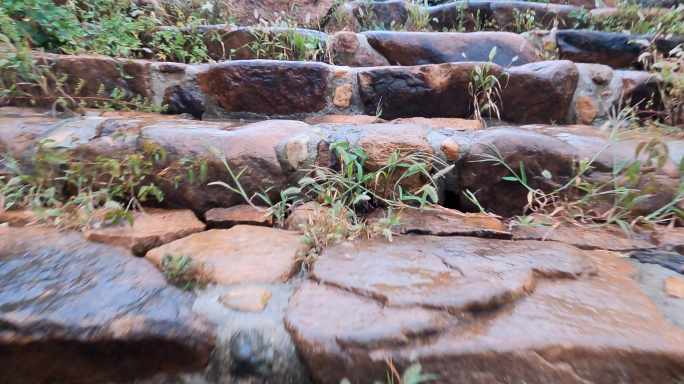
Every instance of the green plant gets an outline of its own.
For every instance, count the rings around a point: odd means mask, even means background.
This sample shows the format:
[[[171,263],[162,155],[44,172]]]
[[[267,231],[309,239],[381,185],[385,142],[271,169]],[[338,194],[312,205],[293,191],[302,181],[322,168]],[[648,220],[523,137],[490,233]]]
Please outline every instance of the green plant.
[[[359,5],[357,9],[357,14],[356,16],[362,29],[365,30],[371,29],[371,25],[372,25],[371,21],[374,15],[374,9],[373,0],[363,0]]]
[[[525,10],[525,12],[521,12],[518,8],[514,8],[513,13],[514,21],[510,24],[510,29],[515,32],[520,33],[531,31],[544,28],[542,24],[536,21],[536,11],[529,9]]]
[[[399,375],[391,361],[387,361],[392,373],[387,372],[387,384],[394,384],[396,379],[398,384],[418,384],[434,380],[439,380],[439,376],[432,374],[421,374],[422,368],[420,364],[414,364],[405,371],[403,375]],[[351,382],[347,379],[343,379],[340,384],[351,384]],[[375,384],[384,384],[379,381],[375,381]]]
[[[495,114],[500,121],[500,112],[497,103],[501,103],[501,84],[499,80],[503,73],[497,75],[490,73],[491,65],[496,54],[497,48],[495,47],[490,51],[489,60],[483,67],[479,66],[475,67],[470,76],[470,81],[468,89],[472,99],[473,105],[473,115],[475,119],[485,123],[483,113],[487,113],[490,119]]]
[[[165,160],[166,156],[164,149],[151,142],[146,142],[140,150],[115,157],[107,157],[99,156],[89,160],[77,154],[78,150],[65,150],[59,147],[51,140],[45,140],[39,143],[30,160],[30,165],[24,168],[11,152],[3,154],[0,163],[0,167],[5,175],[0,181],[0,210],[26,208],[34,212],[40,221],[59,227],[87,229],[93,226],[108,225],[117,225],[123,220],[133,223],[132,211],[142,209],[141,203],[152,197],[160,203],[163,199],[163,193],[157,186],[156,180],[166,177],[172,178],[181,172],[190,171],[189,166],[182,162],[174,163],[160,172],[155,172],[155,164]]]
[[[66,44],[73,38],[75,33],[79,28],[78,19],[66,7],[55,5],[52,0],[0,0],[0,12],[12,19],[11,24],[15,25],[18,35],[14,36],[16,41],[25,38],[32,46],[53,50]],[[1,21],[3,33],[9,22],[6,18]]]
[[[320,40],[320,36],[314,33],[303,33],[296,29],[289,26],[273,29],[266,26],[261,26],[257,27],[247,27],[255,39],[246,45],[258,58],[278,60],[307,61],[321,61],[325,54],[325,44]]]
[[[431,20],[428,8],[427,0],[424,0],[421,4],[420,0],[413,0],[410,2],[406,3],[407,20],[404,28],[415,31],[426,31],[430,30],[430,24]],[[437,18],[433,20],[437,23]]]
[[[202,266],[198,266],[194,261],[191,256],[183,255],[172,255],[168,254],[163,257],[161,265],[161,269],[166,279],[173,284],[185,290],[198,289],[202,289],[212,282],[212,277]]]

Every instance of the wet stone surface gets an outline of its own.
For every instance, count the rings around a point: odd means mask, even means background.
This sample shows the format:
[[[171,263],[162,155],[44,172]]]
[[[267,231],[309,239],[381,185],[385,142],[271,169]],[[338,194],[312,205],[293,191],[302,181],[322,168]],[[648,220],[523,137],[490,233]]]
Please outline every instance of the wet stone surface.
[[[214,330],[211,324],[192,314],[193,296],[167,284],[162,275],[149,263],[119,248],[87,242],[82,235],[74,232],[57,233],[49,229],[20,229],[0,228],[0,383],[91,383],[118,382],[148,378],[159,373],[171,374],[201,369],[206,365],[214,345]]]
[[[357,383],[371,378],[381,380],[387,371],[386,359],[391,359],[398,370],[402,371],[419,360],[425,372],[439,374],[443,383],[610,383],[620,380],[636,383],[662,383],[678,379],[684,372],[684,331],[670,324],[634,281],[639,273],[623,261],[604,251],[587,252],[555,242],[488,240],[473,238],[445,238],[414,236],[396,238],[392,244],[382,240],[346,243],[326,249],[314,266],[311,280],[306,282],[290,301],[284,320],[297,346],[317,382],[337,384],[344,376]]]

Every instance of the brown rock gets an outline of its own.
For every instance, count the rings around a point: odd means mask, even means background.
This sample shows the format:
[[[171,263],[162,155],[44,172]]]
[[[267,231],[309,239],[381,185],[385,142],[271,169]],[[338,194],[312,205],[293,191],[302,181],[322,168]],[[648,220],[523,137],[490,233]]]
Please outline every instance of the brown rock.
[[[497,52],[493,59],[494,63],[503,66],[528,64],[536,61],[537,55],[534,46],[523,37],[517,34],[496,32],[448,33],[394,32],[384,31],[370,31],[362,33],[368,38],[370,45],[387,59],[390,64],[406,66],[460,62],[466,61],[483,62],[489,61],[489,56],[493,48],[497,46]]]
[[[475,131],[483,129],[483,125],[480,121],[472,119],[448,118],[433,118],[414,117],[410,118],[401,118],[392,120],[392,123],[397,123],[420,124],[435,129],[449,129],[459,131]]]
[[[238,225],[249,225],[271,227],[274,225],[274,216],[268,213],[268,209],[264,208],[254,207],[250,205],[239,205],[229,208],[215,208],[210,210],[205,213],[205,218],[209,229],[228,229]]]
[[[387,121],[382,119],[378,119],[374,116],[362,115],[325,115],[321,116],[314,116],[306,118],[305,122],[312,125],[327,124],[357,125],[355,126],[364,125],[378,123],[386,123]]]
[[[665,292],[668,297],[676,298],[680,299],[684,299],[684,281],[679,279],[671,278],[667,278],[665,281]]]
[[[561,242],[575,246],[581,249],[592,250],[607,250],[621,252],[625,252],[648,249],[653,249],[656,247],[647,241],[637,238],[631,238],[617,227],[611,226],[588,228],[584,228],[568,224],[556,228],[545,226],[518,226],[514,228],[513,237],[516,240],[544,240]]]
[[[460,147],[457,141],[450,137],[445,139],[444,140],[440,147],[445,156],[448,161],[452,162],[456,161],[459,157],[459,151]]]
[[[338,53],[356,53],[359,48],[360,44],[358,39],[356,33],[347,31],[343,31],[335,34],[333,38],[332,47],[334,52]]]
[[[352,84],[345,84],[345,85],[338,87],[335,91],[333,102],[334,105],[341,108],[348,108],[350,104],[350,100],[352,96]]]
[[[5,151],[12,150],[16,159],[21,159],[25,157],[30,157],[26,151],[32,149],[35,144],[38,137],[48,132],[56,126],[64,122],[61,118],[57,119],[53,118],[48,112],[32,109],[5,107],[0,108],[0,136],[0,147]]]
[[[219,301],[225,306],[235,310],[247,312],[262,312],[266,307],[271,297],[271,293],[268,289],[258,286],[241,286],[233,288],[225,294],[219,297]]]
[[[85,235],[88,240],[124,248],[139,256],[143,256],[150,250],[159,246],[204,230],[206,226],[189,210],[174,210],[148,209],[144,212],[137,212],[133,213],[134,223],[132,227],[125,219],[120,224],[114,227],[104,225],[100,228],[89,230]]]
[[[374,124],[358,127],[358,137],[357,146],[366,151],[370,151],[363,166],[368,172],[375,172],[389,164],[390,157],[398,151],[400,155],[399,161],[411,154],[420,153],[431,155],[435,153],[426,138],[429,131],[426,127],[415,124]],[[377,190],[387,196],[392,196],[395,191],[391,190],[395,184],[404,173],[398,169],[390,180],[378,178]],[[425,181],[421,174],[415,174],[403,179],[399,184],[406,192],[422,187]]]
[[[40,54],[36,58],[39,63],[49,66],[57,78],[67,77],[62,87],[65,93],[75,98],[77,102],[84,101],[88,107],[100,102],[92,99],[99,97],[109,97],[115,89],[124,94],[123,100],[130,100],[137,96],[151,100],[153,95],[150,84],[150,76],[149,71],[151,63],[146,61],[127,59],[117,59],[101,56]],[[47,107],[51,107],[54,101],[48,101]],[[38,99],[38,105],[43,103]]]
[[[278,161],[274,145],[281,139],[307,129],[309,125],[300,121],[278,120],[245,125],[238,128],[231,128],[231,124],[203,122],[175,124],[163,123],[146,125],[141,133],[142,141],[153,141],[167,150],[167,160],[156,164],[159,172],[182,158],[198,159],[207,158],[206,178],[203,182],[195,181],[192,185],[185,179],[176,187],[173,180],[161,179],[156,180],[157,186],[164,192],[164,206],[168,208],[189,208],[198,213],[203,213],[212,208],[219,207],[229,207],[245,203],[243,197],[221,186],[207,184],[217,181],[232,183],[232,179],[224,164],[206,149],[207,143],[225,155],[229,165],[236,174],[244,169],[240,182],[248,196],[271,188],[269,195],[274,201],[279,197],[279,191],[287,189],[288,181]]]
[[[596,105],[592,101],[591,97],[584,95],[579,95],[577,101],[577,124],[591,124],[598,114],[598,109]]]
[[[496,218],[479,214],[469,214],[436,206],[423,209],[406,208],[402,210],[395,210],[394,215],[397,219],[397,225],[389,228],[393,231],[397,231],[402,234],[411,235],[456,236],[471,236],[488,238],[511,239],[513,234]],[[378,210],[367,216],[368,223],[372,223],[388,216],[386,210]]]
[[[264,227],[239,225],[227,230],[211,230],[195,234],[162,246],[148,252],[145,257],[160,268],[164,255],[186,255],[191,257],[203,271],[209,273],[218,285],[228,285],[252,282],[267,283],[281,283],[286,281],[298,271],[299,265],[297,261],[300,251],[305,250],[302,246],[300,235],[286,231]]]
[[[3,213],[0,208],[0,224],[5,223],[12,227],[23,227],[28,225],[38,220],[36,216],[33,211],[27,209],[15,210],[4,211]]]
[[[419,361],[424,371],[436,374],[446,383],[611,383],[622,380],[651,384],[673,381],[684,374],[684,331],[670,324],[632,279],[634,270],[619,259],[604,252],[587,253],[566,245],[549,247],[552,243],[527,242],[518,249],[518,242],[469,238],[440,238],[419,236],[396,238],[393,243],[362,240],[355,245],[343,244],[326,249],[312,269],[317,282],[306,282],[292,299],[285,315],[285,323],[316,381],[325,384],[336,384],[344,377],[355,383],[384,379],[389,359],[400,373]],[[531,271],[532,285],[525,285],[520,277]],[[477,316],[468,318],[468,310],[474,311]],[[464,308],[464,317],[448,315],[461,313]],[[519,297],[520,289],[529,289]],[[499,283],[506,287],[498,292]]]
[[[163,276],[147,262],[119,248],[88,242],[80,233],[34,228],[7,228],[0,231],[0,342],[0,383],[59,383],[91,384],[107,382],[129,382],[150,378],[158,374],[174,374],[203,368],[207,364],[214,345],[215,333],[213,326],[192,313],[193,296],[167,284]]]
[[[229,61],[213,65],[197,74],[196,80],[202,91],[217,99],[221,107],[232,112],[250,112],[271,115],[283,115],[316,112],[325,108],[326,102],[325,92],[328,81],[329,69],[327,65],[321,63],[305,62]]]

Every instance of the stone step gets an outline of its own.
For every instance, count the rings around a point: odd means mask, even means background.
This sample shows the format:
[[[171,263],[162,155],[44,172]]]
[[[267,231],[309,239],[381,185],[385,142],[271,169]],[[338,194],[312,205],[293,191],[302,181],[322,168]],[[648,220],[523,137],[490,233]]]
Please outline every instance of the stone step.
[[[129,98],[143,97],[160,106],[167,106],[167,113],[180,114],[186,113],[195,117],[230,119],[256,119],[273,118],[298,119],[323,115],[378,115],[385,119],[424,117],[466,118],[472,115],[473,107],[468,88],[476,67],[486,66],[481,62],[461,62],[398,67],[351,68],[320,63],[261,60],[230,61],[208,65],[189,65],[118,59],[95,56],[74,56],[45,54],[41,60],[50,65],[58,77],[67,76],[63,89],[77,101],[81,100],[88,105],[95,105],[117,88]],[[659,107],[658,78],[646,72],[632,71],[615,71],[605,66],[573,63],[566,60],[551,60],[506,68],[492,63],[489,72],[499,79],[502,99],[495,98],[504,121],[518,124],[541,123],[590,123],[596,119],[606,118],[611,107],[653,101],[654,109]],[[380,49],[398,53],[398,46],[388,42],[394,35],[370,34]],[[515,38],[499,59],[513,61]],[[473,44],[473,60],[488,56],[487,50],[480,50]],[[34,100],[37,105],[51,107],[55,100],[49,98]],[[25,99],[9,99],[9,104],[28,105]],[[455,51],[446,50],[438,55],[454,55]],[[518,60],[525,61],[525,54],[518,52]],[[478,35],[488,42],[488,33]]]
[[[364,166],[371,171],[387,164],[390,154],[399,150],[405,154],[416,152],[431,154],[455,166],[438,186],[439,200],[444,204],[447,194],[458,199],[455,203],[474,211],[479,211],[462,193],[466,191],[476,192],[480,203],[485,209],[506,217],[520,215],[527,202],[528,190],[518,183],[504,180],[507,170],[479,160],[495,146],[509,164],[523,163],[530,188],[551,192],[574,178],[578,161],[593,158],[598,152],[591,179],[599,182],[612,171],[614,165],[631,159],[639,143],[651,140],[652,136],[632,131],[621,136],[621,142],[607,145],[611,132],[590,126],[558,126],[536,125],[494,127],[483,129],[477,122],[455,119],[417,119],[374,124],[356,123],[358,116],[336,117],[331,123],[321,119],[314,125],[292,120],[269,120],[251,123],[198,121],[135,113],[91,111],[84,116],[52,118],[51,113],[33,109],[2,107],[0,113],[0,147],[11,150],[24,168],[31,167],[31,157],[38,145],[46,140],[58,148],[86,158],[105,157],[118,158],[144,150],[147,143],[155,143],[166,151],[167,157],[152,164],[155,184],[163,193],[164,199],[156,205],[171,209],[189,209],[200,215],[213,208],[227,208],[246,203],[243,197],[211,182],[233,182],[223,163],[210,152],[208,145],[221,152],[235,173],[246,169],[239,181],[248,196],[267,190],[272,201],[277,201],[281,190],[294,186],[316,166],[335,166],[329,147],[334,141],[344,141],[371,153]],[[651,198],[638,206],[638,211],[646,215],[672,202],[679,185],[679,165],[684,155],[681,141],[670,140],[665,143],[669,156],[662,169],[653,175],[659,186]],[[203,181],[165,176],[165,170],[183,158],[206,162],[206,177]],[[156,234],[148,239],[154,244]]]

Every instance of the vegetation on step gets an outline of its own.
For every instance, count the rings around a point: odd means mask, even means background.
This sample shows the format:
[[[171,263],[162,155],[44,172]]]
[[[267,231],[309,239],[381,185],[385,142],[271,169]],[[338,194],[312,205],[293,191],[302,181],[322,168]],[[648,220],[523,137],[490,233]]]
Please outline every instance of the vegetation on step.
[[[224,155],[214,148],[208,148],[224,165],[233,179],[228,182],[214,182],[209,185],[220,185],[242,196],[246,202],[252,205],[255,198],[272,207],[265,215],[274,215],[279,225],[283,224],[286,216],[300,205],[310,201],[323,208],[314,210],[303,230],[303,241],[312,245],[308,259],[315,258],[323,248],[342,240],[381,235],[392,241],[393,236],[392,227],[398,223],[397,219],[402,209],[414,206],[424,207],[439,200],[436,181],[449,173],[455,167],[434,156],[424,153],[402,153],[398,151],[391,154],[386,164],[369,171],[367,161],[372,149],[351,148],[347,142],[332,142],[329,149],[339,163],[331,167],[317,166],[310,170],[309,175],[299,180],[298,187],[292,187],[280,192],[280,201],[272,201],[268,196],[269,190],[249,196],[242,187],[239,180],[246,167],[236,174],[229,165]],[[362,216],[381,207],[389,207],[388,217],[369,225]],[[417,180],[421,186],[415,186]]]
[[[32,212],[39,223],[58,227],[84,230],[110,225],[116,226],[124,220],[133,226],[133,211],[143,209],[141,204],[152,198],[158,203],[163,201],[164,196],[157,183],[161,179],[180,181],[186,173],[194,174],[193,169],[204,167],[199,162],[179,161],[157,172],[158,164],[166,160],[166,150],[152,142],[145,142],[141,149],[128,153],[121,153],[111,157],[99,156],[92,158],[79,154],[77,150],[66,150],[50,139],[40,142],[31,156],[29,164],[22,164],[12,152],[3,153],[0,161],[0,213],[7,210],[26,209]]]

